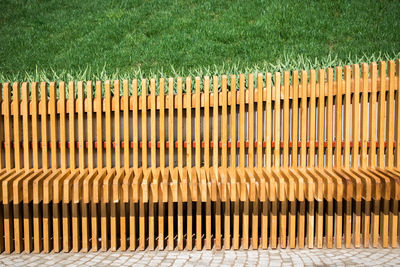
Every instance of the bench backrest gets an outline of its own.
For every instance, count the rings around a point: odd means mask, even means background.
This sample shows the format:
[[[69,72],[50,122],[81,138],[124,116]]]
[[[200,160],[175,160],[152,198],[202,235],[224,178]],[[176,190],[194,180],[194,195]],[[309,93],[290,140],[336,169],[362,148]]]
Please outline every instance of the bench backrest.
[[[299,167],[400,167],[400,60],[394,61],[348,66],[316,71],[288,72],[283,73],[195,78],[186,78],[132,81],[26,83],[0,84],[1,94],[0,138],[0,168],[66,169],[142,167],[146,168],[169,167],[245,167],[250,166],[262,168]]]

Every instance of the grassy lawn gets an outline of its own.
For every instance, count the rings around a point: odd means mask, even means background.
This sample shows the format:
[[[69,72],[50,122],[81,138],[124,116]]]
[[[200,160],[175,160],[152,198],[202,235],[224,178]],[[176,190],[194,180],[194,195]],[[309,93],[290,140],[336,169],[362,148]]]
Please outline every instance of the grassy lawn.
[[[297,1],[281,0],[259,1],[164,1],[149,0],[145,1],[73,0],[68,1],[2,0],[0,6],[0,81],[29,80],[109,79],[120,78],[212,74],[326,67],[332,65],[400,57],[400,1]]]

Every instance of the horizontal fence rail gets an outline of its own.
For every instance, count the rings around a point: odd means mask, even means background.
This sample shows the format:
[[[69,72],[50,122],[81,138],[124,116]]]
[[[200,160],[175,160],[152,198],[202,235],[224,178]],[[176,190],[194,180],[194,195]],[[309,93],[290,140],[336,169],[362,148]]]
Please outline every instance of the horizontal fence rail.
[[[308,71],[224,76],[131,81],[24,83],[0,83],[0,223],[0,251],[31,252],[146,249],[212,249],[284,248],[398,246],[400,183],[400,61],[392,61]]]

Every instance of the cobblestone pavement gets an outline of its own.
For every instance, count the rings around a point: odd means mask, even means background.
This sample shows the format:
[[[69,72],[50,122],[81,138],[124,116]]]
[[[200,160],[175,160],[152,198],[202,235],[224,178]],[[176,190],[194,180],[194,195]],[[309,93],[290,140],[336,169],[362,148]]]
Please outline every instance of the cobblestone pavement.
[[[238,251],[229,250],[225,251],[193,251],[189,252],[185,251],[155,251],[133,252],[100,252],[78,253],[26,254],[22,254],[0,255],[0,265],[13,266],[75,266],[79,265],[86,266],[192,266],[200,267],[227,266],[333,266],[365,266],[369,265],[384,266],[400,266],[400,249],[340,249],[342,250],[331,249],[293,250],[285,249],[283,250],[260,250]]]

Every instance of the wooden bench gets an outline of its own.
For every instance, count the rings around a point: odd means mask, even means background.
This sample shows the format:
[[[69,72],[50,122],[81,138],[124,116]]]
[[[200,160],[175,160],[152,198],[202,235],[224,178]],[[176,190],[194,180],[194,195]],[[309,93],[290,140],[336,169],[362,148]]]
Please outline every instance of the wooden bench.
[[[308,248],[397,247],[399,239],[400,159],[400,60],[342,67],[317,71],[248,75],[195,78],[186,78],[132,81],[78,82],[1,84],[0,152],[0,252],[51,252],[164,249],[173,250],[285,248]]]

